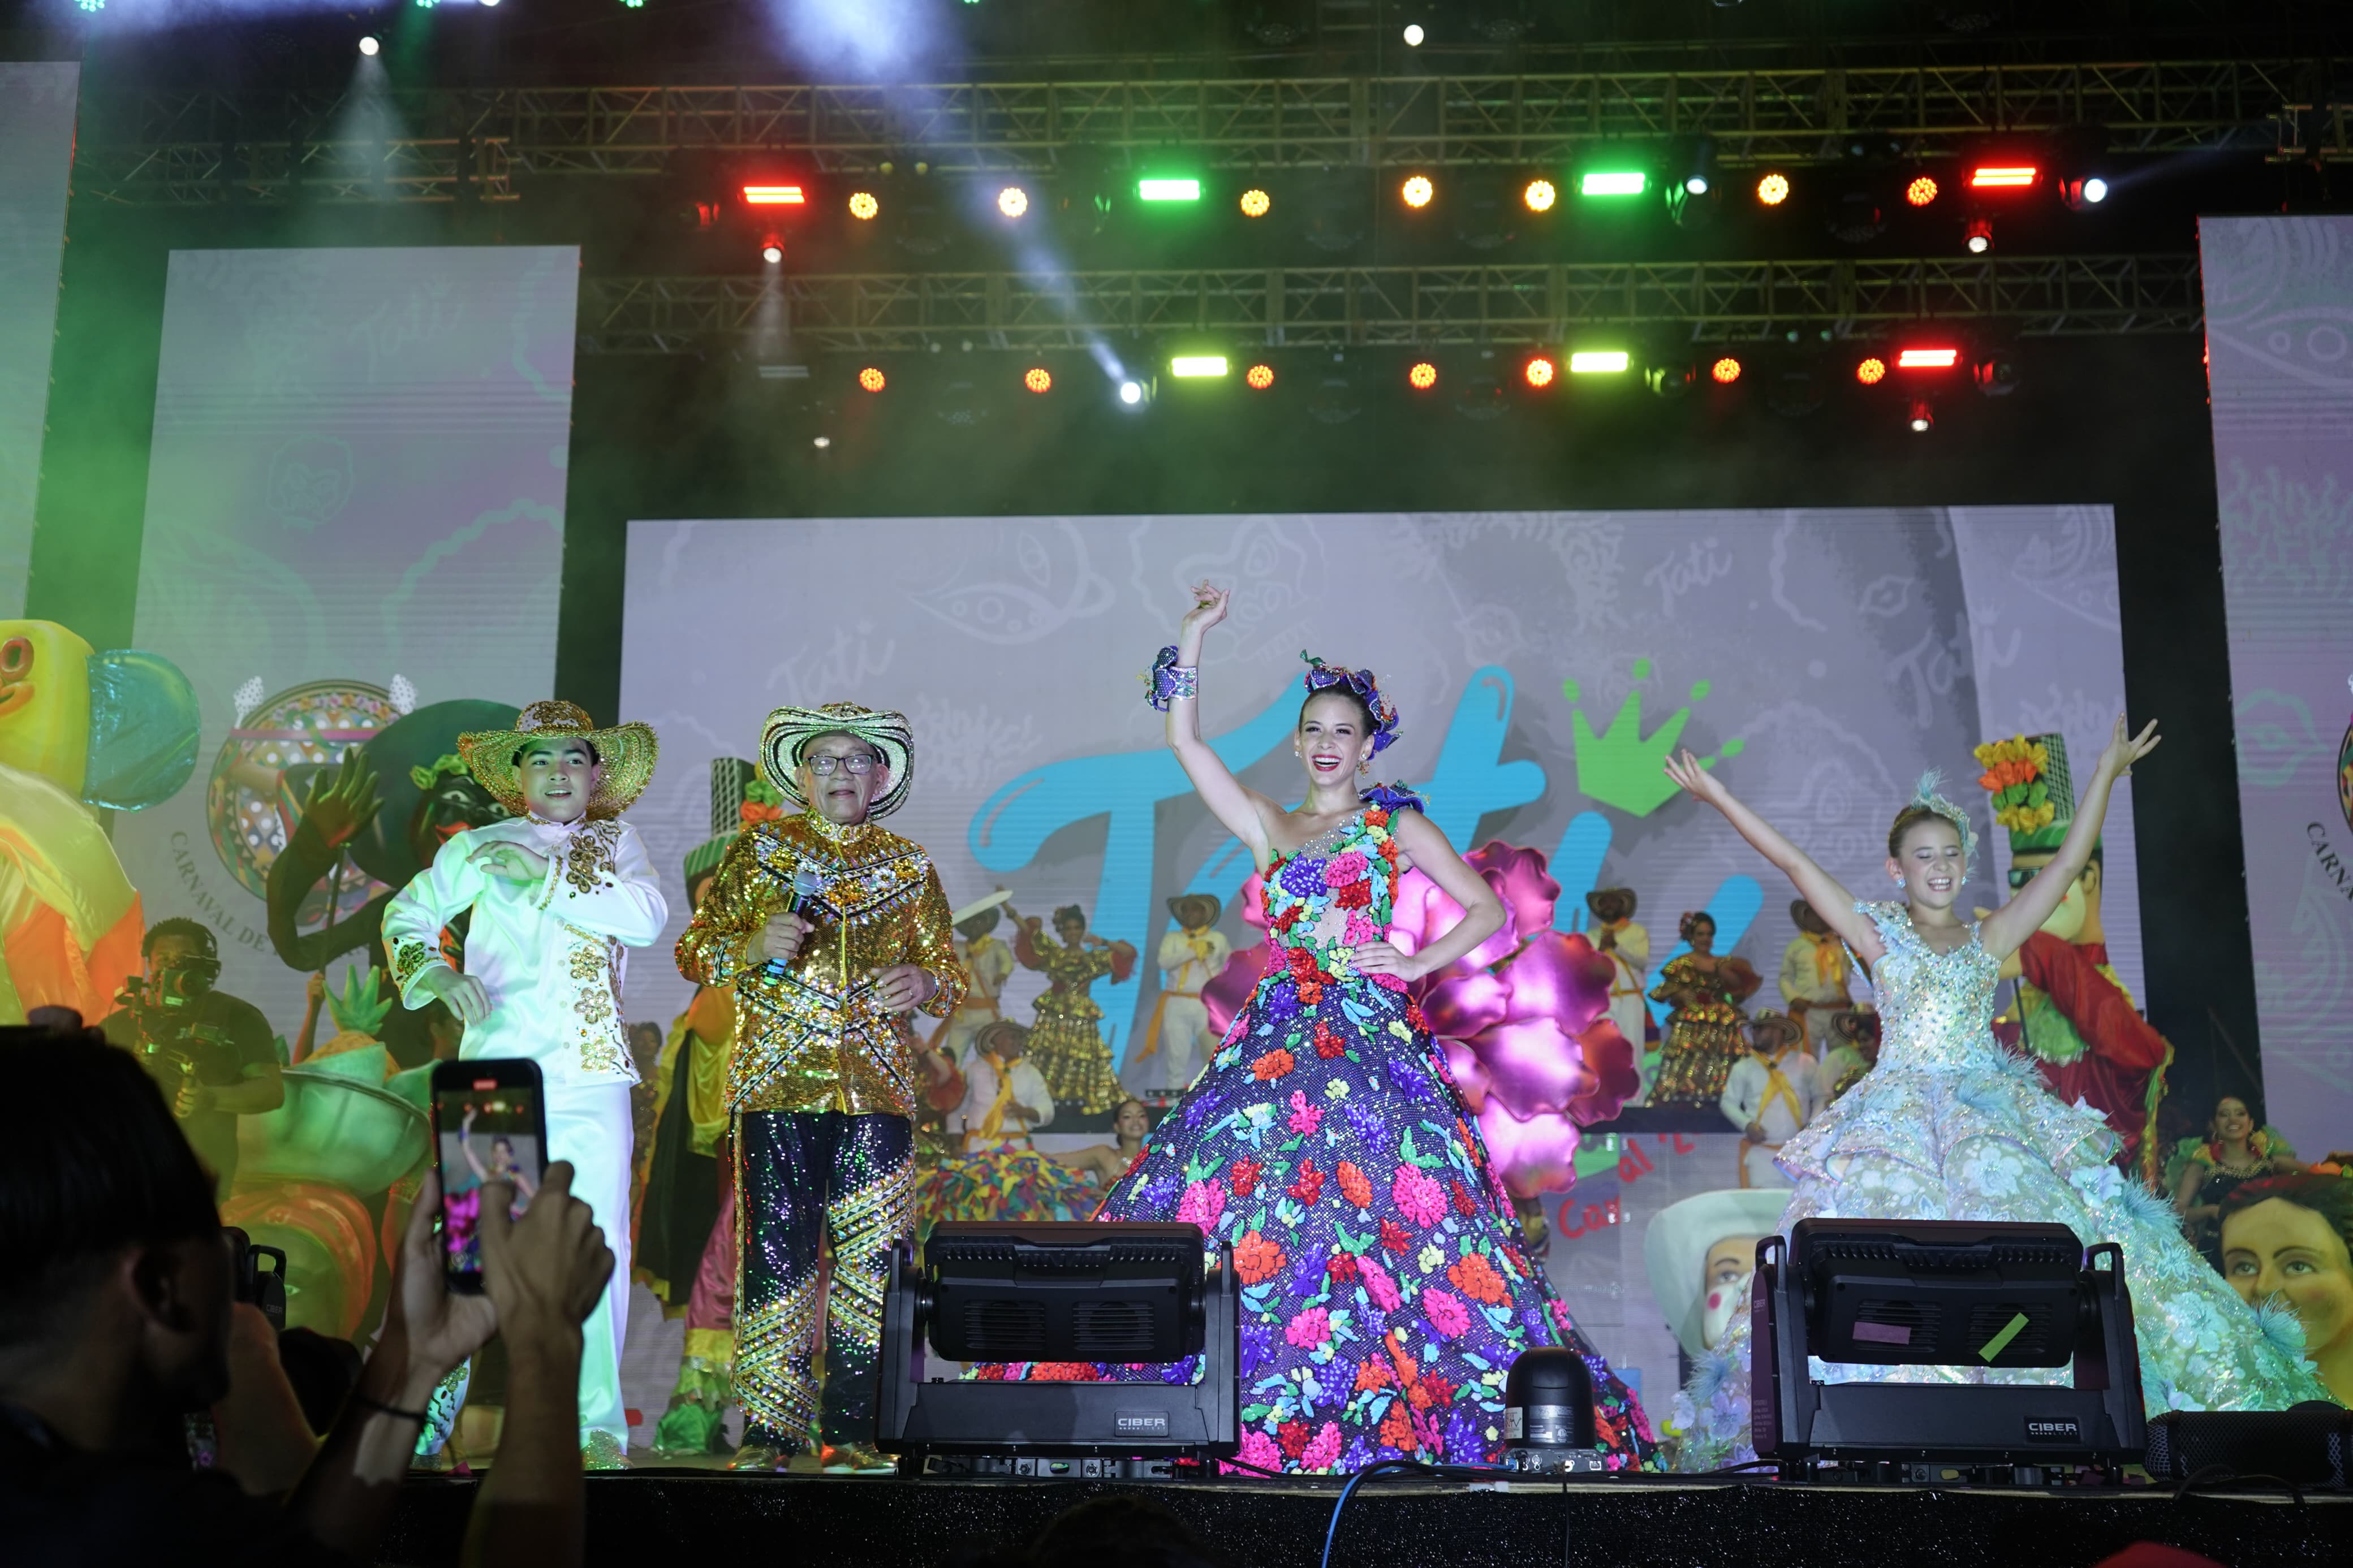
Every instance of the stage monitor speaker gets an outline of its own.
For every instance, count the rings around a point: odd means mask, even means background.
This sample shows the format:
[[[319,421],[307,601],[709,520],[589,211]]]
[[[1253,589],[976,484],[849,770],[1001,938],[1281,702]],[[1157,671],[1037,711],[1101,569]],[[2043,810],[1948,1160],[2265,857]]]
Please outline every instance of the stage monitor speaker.
[[[1751,1300],[1752,1429],[1758,1456],[1791,1463],[1829,1458],[2035,1466],[2139,1458],[2146,1434],[2132,1318],[2119,1246],[2103,1243],[2086,1253],[2073,1232],[2060,1225],[1801,1219],[1788,1237],[1760,1240]],[[1999,1369],[2073,1367],[2071,1384],[1816,1382],[1810,1361]]]
[[[2199,1475],[2220,1480],[2242,1477],[2271,1477],[2301,1487],[2346,1489],[2353,1460],[2353,1411],[2328,1402],[2312,1401],[2276,1412],[2165,1412],[2148,1422],[2145,1464],[2152,1477],[2161,1481],[2186,1481]]]
[[[1202,1231],[1191,1224],[972,1223],[936,1226],[920,1260],[902,1244],[894,1259],[884,1305],[878,1406],[878,1445],[920,1468],[923,1455],[970,1455],[1018,1460],[1029,1458],[1208,1458],[1230,1455],[1239,1447],[1239,1282],[1224,1247],[1210,1261]],[[1185,1382],[970,1381],[925,1375],[925,1349],[950,1362],[1175,1363],[1198,1355],[1196,1375]]]

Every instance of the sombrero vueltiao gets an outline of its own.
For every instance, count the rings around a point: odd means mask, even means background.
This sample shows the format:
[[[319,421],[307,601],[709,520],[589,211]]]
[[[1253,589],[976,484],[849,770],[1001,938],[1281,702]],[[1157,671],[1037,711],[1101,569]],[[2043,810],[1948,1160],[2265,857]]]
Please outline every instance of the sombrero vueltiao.
[[[599,730],[582,708],[554,699],[533,703],[522,709],[512,730],[470,732],[459,737],[456,746],[470,774],[492,797],[516,816],[526,815],[517,764],[518,752],[531,742],[580,737],[595,748],[602,771],[586,813],[588,821],[614,818],[634,803],[650,783],[658,756],[658,742],[651,728],[637,721]]]
[[[1654,1301],[1666,1323],[1688,1354],[1695,1358],[1704,1353],[1701,1269],[1710,1250],[1725,1238],[1775,1234],[1792,1194],[1788,1190],[1724,1190],[1700,1194],[1673,1204],[1652,1217],[1644,1234],[1645,1268]]]
[[[1191,892],[1173,896],[1166,900],[1166,906],[1172,917],[1182,926],[1187,925],[1184,911],[1187,906],[1197,904],[1206,905],[1209,913],[1198,923],[1205,928],[1216,925],[1222,915],[1222,901],[1217,895],[1200,892]]]
[[[843,732],[869,744],[881,756],[890,774],[890,784],[867,808],[870,820],[887,816],[903,804],[912,784],[912,733],[909,721],[901,713],[869,709],[854,703],[836,702],[811,709],[781,706],[770,713],[763,726],[759,760],[765,776],[791,803],[805,809],[808,806],[797,779],[799,752],[808,742],[822,735]]]

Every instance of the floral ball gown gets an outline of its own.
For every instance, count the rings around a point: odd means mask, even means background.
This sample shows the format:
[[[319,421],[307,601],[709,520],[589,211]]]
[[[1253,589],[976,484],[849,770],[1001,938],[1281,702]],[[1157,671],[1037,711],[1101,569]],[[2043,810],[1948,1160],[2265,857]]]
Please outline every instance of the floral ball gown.
[[[2001,1047],[1989,1031],[2000,964],[1977,937],[1944,954],[1923,942],[1902,903],[1857,903],[1878,929],[1887,951],[1872,971],[1883,1035],[1878,1065],[1783,1147],[1778,1161],[1797,1184],[1779,1231],[1808,1216],[2066,1223],[2084,1243],[2120,1242],[2131,1295],[2147,1409],[2274,1409],[2328,1395],[2302,1353],[2301,1331],[2285,1311],[2252,1310],[2182,1237],[2172,1205],[2123,1175],[2111,1163],[2120,1142],[2096,1110],[2051,1096],[2029,1061]],[[1748,1320],[1741,1313],[1718,1350],[1704,1359],[1677,1406],[1678,1467],[1704,1468],[1747,1451]],[[2032,1384],[2068,1380],[2068,1369],[2000,1369],[1823,1363],[1828,1379]]]
[[[1356,816],[1268,868],[1269,941],[1281,950],[1208,1067],[1104,1200],[1100,1220],[1190,1220],[1230,1248],[1241,1285],[1242,1462],[1283,1472],[1344,1472],[1386,1458],[1476,1465],[1501,1460],[1504,1378],[1513,1359],[1531,1346],[1568,1344],[1594,1368],[1601,1436],[1614,1468],[1651,1462],[1656,1441],[1638,1400],[1579,1333],[1521,1248],[1510,1201],[1422,1019],[1395,976],[1355,974],[1343,949],[1377,938],[1388,925],[1398,876],[1389,814],[1419,803],[1386,790]],[[1130,1380],[1191,1377],[1190,1363],[1168,1367],[1028,1365],[982,1370],[980,1376]]]

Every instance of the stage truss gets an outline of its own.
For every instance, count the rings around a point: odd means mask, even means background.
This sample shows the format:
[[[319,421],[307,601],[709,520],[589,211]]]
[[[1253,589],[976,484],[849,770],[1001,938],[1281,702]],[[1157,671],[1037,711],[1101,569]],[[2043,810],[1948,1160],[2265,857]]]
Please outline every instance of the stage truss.
[[[1564,347],[1579,331],[1624,331],[1644,345],[1765,343],[1883,336],[1907,323],[1999,321],[2002,332],[2028,336],[2179,332],[2200,328],[2202,304],[2196,256],[1989,257],[1802,261],[1104,271],[1060,274],[1002,272],[750,277],[583,277],[580,347],[588,353],[670,353],[789,340],[793,353],[911,352],[941,345],[1041,352],[1171,338],[1247,348],[1331,349],[1394,346]]]
[[[1989,136],[2103,125],[2113,151],[2142,154],[2247,144],[2279,157],[2353,160],[2353,109],[2313,90],[2312,62],[2285,58],[1800,68],[1658,68],[1526,75],[1432,75],[951,83],[905,86],[676,86],[394,90],[366,103],[336,95],[291,95],[260,103],[210,90],[144,94],[88,113],[73,174],[77,194],[114,202],[512,200],[524,176],[650,176],[683,153],[790,154],[830,173],[869,173],[885,160],[923,158],[940,174],[1018,173],[1044,177],[1096,160],[1122,167],[1155,154],[1178,154],[1201,170],[1565,164],[1587,142],[1708,136],[1723,166],[1820,161],[1858,131],[1903,141],[1924,156],[1949,156]],[[397,135],[362,135],[355,124],[398,126]]]

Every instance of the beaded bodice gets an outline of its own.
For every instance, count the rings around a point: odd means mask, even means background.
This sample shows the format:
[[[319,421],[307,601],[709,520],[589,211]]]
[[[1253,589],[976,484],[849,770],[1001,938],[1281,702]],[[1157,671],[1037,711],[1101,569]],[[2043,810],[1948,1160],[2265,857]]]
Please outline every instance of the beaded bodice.
[[[1942,954],[1923,942],[1902,903],[1858,901],[1854,909],[1873,920],[1887,950],[1869,972],[1883,1028],[1881,1066],[1949,1068],[1965,1065],[1972,1057],[2000,1051],[1989,1029],[2000,965],[1983,946],[1977,923],[1971,923],[1969,942]]]
[[[1386,809],[1371,805],[1306,842],[1294,853],[1275,855],[1263,883],[1270,942],[1288,949],[1303,950],[1324,974],[1346,975],[1345,948],[1378,939],[1389,924],[1398,877]]]

